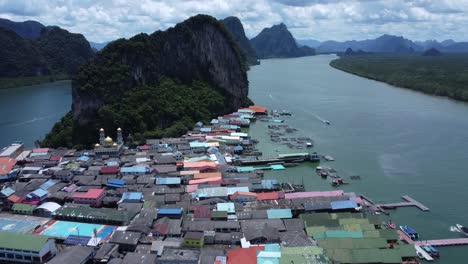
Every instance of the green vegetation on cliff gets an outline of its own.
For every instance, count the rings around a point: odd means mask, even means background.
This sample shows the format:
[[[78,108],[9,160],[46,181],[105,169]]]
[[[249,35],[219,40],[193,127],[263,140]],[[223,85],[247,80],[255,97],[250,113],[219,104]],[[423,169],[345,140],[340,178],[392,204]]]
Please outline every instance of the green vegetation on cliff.
[[[433,95],[444,96],[463,101],[468,101],[468,54],[449,54],[438,56],[404,55],[385,55],[375,54],[373,55],[345,56],[332,61],[330,65],[335,68],[367,78],[385,82],[389,84],[422,92]]]
[[[198,121],[210,122],[213,113],[224,111],[224,97],[219,91],[200,81],[195,81],[190,86],[171,79],[163,78],[159,85],[143,86],[127,91],[121,100],[116,100],[100,108],[98,112],[99,127],[111,128],[116,126],[131,129],[132,136],[136,143],[143,143],[145,138],[157,138],[178,136],[186,132]],[[74,145],[74,142],[95,142],[97,138],[97,130],[93,130],[91,134],[82,133],[73,129],[74,124],[71,111],[57,123],[43,141],[37,142],[41,145],[55,147],[66,147],[89,148],[89,145]]]

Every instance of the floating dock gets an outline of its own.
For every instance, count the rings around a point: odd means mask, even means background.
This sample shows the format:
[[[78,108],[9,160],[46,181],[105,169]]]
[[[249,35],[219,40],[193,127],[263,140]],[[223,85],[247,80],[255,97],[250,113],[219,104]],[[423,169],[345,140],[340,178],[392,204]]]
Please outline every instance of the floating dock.
[[[455,246],[468,245],[468,238],[452,238],[454,239],[450,239],[430,240],[416,241],[414,242],[416,245],[423,246],[428,245],[437,247],[444,246]]]
[[[422,256],[425,260],[429,261],[433,261],[434,259],[424,250],[418,245],[415,244],[414,246],[416,251],[418,255]]]
[[[400,230],[397,230],[398,236],[399,234],[399,238],[401,241],[405,241],[408,244],[413,244],[415,243],[410,237]]]
[[[406,207],[413,206],[418,208],[423,211],[429,211],[430,209],[424,205],[417,201],[413,198],[407,195],[400,197],[406,201],[406,202],[393,203],[379,204],[377,206],[382,208],[385,209],[394,209],[400,207]]]

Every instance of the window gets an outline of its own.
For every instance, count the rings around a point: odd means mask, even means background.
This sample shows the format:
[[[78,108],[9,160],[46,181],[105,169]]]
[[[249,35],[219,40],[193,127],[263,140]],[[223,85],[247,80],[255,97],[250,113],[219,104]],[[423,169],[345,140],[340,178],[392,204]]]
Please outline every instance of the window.
[[[14,258],[14,255],[12,254],[7,254],[7,258],[12,259]]]
[[[23,259],[23,256],[21,255],[15,255],[15,258],[18,259]]]
[[[0,258],[5,258],[5,253],[0,253]]]
[[[25,260],[31,260],[32,259],[31,256],[25,256],[25,258],[24,256]]]

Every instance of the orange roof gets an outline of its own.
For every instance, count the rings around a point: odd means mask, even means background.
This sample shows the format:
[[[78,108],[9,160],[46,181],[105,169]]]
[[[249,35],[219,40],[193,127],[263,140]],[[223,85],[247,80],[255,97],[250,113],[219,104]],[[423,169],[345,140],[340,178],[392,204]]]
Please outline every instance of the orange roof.
[[[253,105],[254,106],[250,106],[247,108],[245,108],[253,111],[256,113],[266,113],[267,111],[266,107]]]
[[[12,169],[13,167],[16,163],[17,162],[16,159],[12,159],[8,157],[1,157],[0,160],[0,175],[4,174],[8,174]]]
[[[14,203],[18,203],[22,201],[23,199],[23,198],[18,196],[14,194],[10,196],[6,199]]]
[[[198,184],[208,182],[219,181],[223,180],[222,179],[221,175],[220,177],[205,178],[193,180],[190,180],[189,183],[190,185],[194,184]]]
[[[31,151],[34,153],[41,153],[48,152],[49,150],[49,148],[36,148]]]
[[[200,162],[184,162],[184,168],[195,168],[212,167],[216,167],[216,164],[214,162],[210,161],[202,161]]]
[[[236,191],[235,193],[231,195],[231,199],[233,199],[240,195],[249,196],[257,197],[257,194],[252,192],[246,192],[240,191]]]
[[[85,193],[74,193],[72,197],[73,198],[82,198],[93,199],[97,199],[104,191],[104,189],[90,189]]]
[[[234,249],[230,250],[227,251],[227,264],[256,264],[257,262],[257,252],[260,251],[264,250],[266,248],[263,246],[252,246],[248,248],[244,248],[238,247]]]
[[[194,179],[204,179],[209,178],[222,177],[222,174],[219,172],[213,172],[211,173],[198,173],[194,174]]]
[[[260,200],[275,200],[279,199],[279,193],[277,192],[266,192],[264,193],[258,193],[257,195],[257,199]]]

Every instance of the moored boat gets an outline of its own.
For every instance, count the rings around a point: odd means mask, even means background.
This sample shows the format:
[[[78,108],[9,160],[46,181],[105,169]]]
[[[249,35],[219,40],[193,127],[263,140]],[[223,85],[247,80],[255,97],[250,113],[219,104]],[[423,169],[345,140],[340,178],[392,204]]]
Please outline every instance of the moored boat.
[[[419,236],[417,232],[412,228],[408,226],[401,226],[399,227],[402,232],[409,236],[412,240],[416,240],[419,239]]]
[[[465,235],[466,236],[468,236],[468,228],[463,226],[459,224],[456,224],[456,226],[459,232]]]
[[[422,249],[428,253],[431,257],[439,258],[440,256],[439,251],[435,248],[433,246],[427,245],[426,246],[422,246]]]
[[[387,226],[392,229],[396,229],[396,224],[390,220],[387,222]]]

